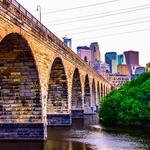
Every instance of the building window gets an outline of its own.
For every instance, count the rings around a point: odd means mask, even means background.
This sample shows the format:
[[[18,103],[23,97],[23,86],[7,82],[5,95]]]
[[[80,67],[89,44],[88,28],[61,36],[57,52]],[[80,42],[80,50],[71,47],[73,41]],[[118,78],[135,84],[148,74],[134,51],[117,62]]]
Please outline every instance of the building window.
[[[87,57],[86,55],[84,58],[84,61],[88,62]]]
[[[94,52],[96,52],[96,47],[94,45]]]

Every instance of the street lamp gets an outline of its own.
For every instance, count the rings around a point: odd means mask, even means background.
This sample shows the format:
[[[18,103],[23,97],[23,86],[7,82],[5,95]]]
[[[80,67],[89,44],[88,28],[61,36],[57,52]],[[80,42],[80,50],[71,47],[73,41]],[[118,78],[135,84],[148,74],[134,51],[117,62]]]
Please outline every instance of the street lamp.
[[[36,11],[39,11],[39,17],[41,23],[41,7],[42,6],[38,5]]]

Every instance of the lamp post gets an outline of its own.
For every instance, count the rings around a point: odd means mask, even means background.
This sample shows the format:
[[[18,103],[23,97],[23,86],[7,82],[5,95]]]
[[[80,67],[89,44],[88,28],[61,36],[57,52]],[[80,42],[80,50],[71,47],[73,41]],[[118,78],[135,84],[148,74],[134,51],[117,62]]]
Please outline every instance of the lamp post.
[[[36,10],[39,11],[39,17],[41,23],[41,7],[42,6],[38,5]]]

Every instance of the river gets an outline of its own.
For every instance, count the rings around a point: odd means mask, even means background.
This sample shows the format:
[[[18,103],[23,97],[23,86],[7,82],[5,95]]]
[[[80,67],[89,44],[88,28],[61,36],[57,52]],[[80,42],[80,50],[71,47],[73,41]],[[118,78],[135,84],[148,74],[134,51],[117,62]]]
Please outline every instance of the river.
[[[150,148],[150,131],[148,130],[141,129],[115,128],[116,127],[110,128],[101,126],[98,122],[98,118],[95,116],[87,116],[83,119],[74,119],[73,122],[73,126],[71,127],[49,127],[48,130],[48,139],[46,142],[24,141],[1,141],[0,144],[0,150],[149,150]]]

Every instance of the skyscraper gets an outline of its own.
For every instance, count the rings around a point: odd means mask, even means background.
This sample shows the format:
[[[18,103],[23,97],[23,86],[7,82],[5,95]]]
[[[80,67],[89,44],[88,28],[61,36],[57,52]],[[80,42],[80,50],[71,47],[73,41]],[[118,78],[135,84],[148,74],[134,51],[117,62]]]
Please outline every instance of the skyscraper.
[[[66,45],[71,48],[72,48],[72,39],[71,38],[63,37],[63,40],[65,44]]]
[[[138,51],[134,51],[130,50],[131,51],[125,51],[124,53],[127,65],[134,65],[139,66],[139,52]]]
[[[118,64],[117,69],[118,74],[126,75],[130,76],[130,74],[128,65],[124,64]]]
[[[90,44],[91,55],[91,59],[93,60],[91,60],[92,62],[99,61],[101,60],[101,56],[98,43],[96,42],[94,42]]]
[[[85,46],[78,46],[77,49],[77,54],[86,62],[90,65],[91,65],[91,51],[89,47]]]
[[[118,65],[125,64],[126,64],[125,58],[124,54],[120,54],[119,56],[118,54]]]
[[[132,70],[138,66],[139,66],[139,52],[138,51],[134,51],[130,50],[131,51],[125,51],[124,53],[126,61],[126,65],[127,64],[129,68],[130,74],[132,74]]]
[[[109,63],[110,69],[110,73],[117,73],[117,69],[118,61],[117,53],[115,52],[107,52],[105,55],[105,61],[108,65]]]
[[[105,73],[110,72],[109,69],[110,69],[109,64],[107,64],[101,61],[101,56],[99,48],[98,42],[94,42],[90,44],[90,47],[84,46],[78,46],[77,49],[77,54],[92,67],[100,74],[104,75],[102,76],[108,75]]]

